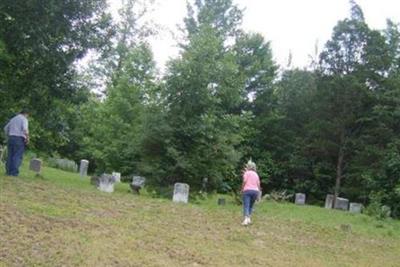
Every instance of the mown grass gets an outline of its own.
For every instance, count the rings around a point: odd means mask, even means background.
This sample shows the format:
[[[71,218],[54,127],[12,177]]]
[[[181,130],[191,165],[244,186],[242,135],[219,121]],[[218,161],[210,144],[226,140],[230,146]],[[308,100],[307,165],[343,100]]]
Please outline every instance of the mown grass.
[[[276,203],[268,201],[257,204],[252,226],[241,227],[241,208],[227,198],[227,206],[216,206],[218,196],[214,195],[193,204],[176,204],[167,199],[155,199],[145,194],[139,196],[130,194],[128,184],[118,184],[113,194],[100,192],[90,184],[88,178],[82,179],[79,175],[44,167],[42,177],[36,177],[24,164],[20,178],[0,176],[0,266],[7,266],[400,266],[400,222],[392,220],[378,221],[370,217],[315,207]]]

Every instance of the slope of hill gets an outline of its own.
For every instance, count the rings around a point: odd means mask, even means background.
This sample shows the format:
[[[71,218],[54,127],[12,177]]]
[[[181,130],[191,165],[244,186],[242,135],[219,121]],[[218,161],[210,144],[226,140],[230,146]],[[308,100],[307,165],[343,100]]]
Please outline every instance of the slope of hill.
[[[230,203],[225,206],[217,206],[215,196],[196,204],[176,204],[168,200],[132,195],[125,184],[118,184],[115,192],[111,194],[100,192],[90,185],[88,180],[81,179],[78,175],[44,167],[43,177],[36,177],[24,167],[20,178],[0,176],[0,266],[319,266],[400,266],[400,221],[378,221],[364,215],[356,215],[309,206],[300,207],[295,205],[264,202],[257,204],[252,226],[241,227],[241,207]]]

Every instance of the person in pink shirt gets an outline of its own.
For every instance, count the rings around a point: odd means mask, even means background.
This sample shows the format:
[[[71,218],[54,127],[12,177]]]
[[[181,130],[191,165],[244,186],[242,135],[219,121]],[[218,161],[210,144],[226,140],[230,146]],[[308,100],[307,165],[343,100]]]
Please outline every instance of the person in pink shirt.
[[[259,198],[261,193],[260,180],[258,175],[256,171],[256,164],[250,160],[249,160],[245,167],[243,174],[243,181],[241,190],[243,198],[243,209],[244,219],[241,225],[247,225],[251,223],[251,216],[253,208],[255,201]]]

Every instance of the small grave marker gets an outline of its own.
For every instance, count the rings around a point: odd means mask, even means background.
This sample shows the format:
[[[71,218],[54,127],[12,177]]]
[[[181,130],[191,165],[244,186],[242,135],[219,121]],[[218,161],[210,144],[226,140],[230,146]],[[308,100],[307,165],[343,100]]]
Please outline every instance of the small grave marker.
[[[305,205],[306,197],[306,195],[302,193],[296,193],[295,196],[295,204],[301,205]]]

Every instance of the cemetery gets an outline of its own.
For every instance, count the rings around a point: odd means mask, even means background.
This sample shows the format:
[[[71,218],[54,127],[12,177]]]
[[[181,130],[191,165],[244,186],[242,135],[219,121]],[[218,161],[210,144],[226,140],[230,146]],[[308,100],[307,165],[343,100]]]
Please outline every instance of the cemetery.
[[[360,267],[400,266],[400,22],[400,1],[290,1],[180,0],[82,0],[34,1],[0,0],[0,198],[0,266],[155,266],[166,267],[187,266]]]

